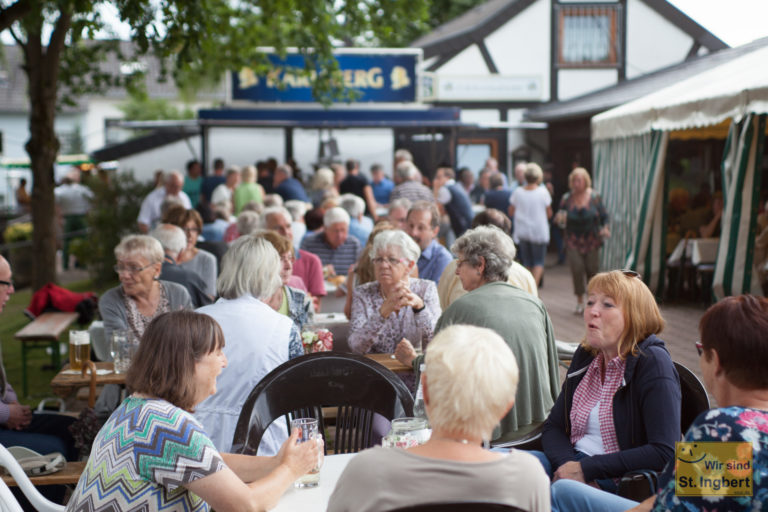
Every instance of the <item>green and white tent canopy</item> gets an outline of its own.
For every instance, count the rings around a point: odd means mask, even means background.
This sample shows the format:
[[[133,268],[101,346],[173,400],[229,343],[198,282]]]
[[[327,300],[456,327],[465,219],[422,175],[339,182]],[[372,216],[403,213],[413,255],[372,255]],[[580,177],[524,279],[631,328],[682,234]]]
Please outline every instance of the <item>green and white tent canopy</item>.
[[[722,187],[725,206],[721,223],[721,234],[712,290],[718,298],[728,295],[761,291],[754,277],[752,258],[760,184],[768,98],[768,44],[746,54],[641,98],[592,117],[592,133],[595,185],[610,211],[612,220],[612,238],[606,243],[601,260],[602,268],[632,268],[643,274],[652,291],[662,291],[664,282],[666,226],[664,188],[664,162],[671,132],[703,129],[731,121],[722,164]]]

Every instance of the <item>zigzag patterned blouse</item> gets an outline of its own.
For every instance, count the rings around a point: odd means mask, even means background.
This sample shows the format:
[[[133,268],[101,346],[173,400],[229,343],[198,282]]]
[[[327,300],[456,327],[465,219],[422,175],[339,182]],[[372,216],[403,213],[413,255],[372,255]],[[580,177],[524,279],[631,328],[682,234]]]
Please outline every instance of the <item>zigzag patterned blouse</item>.
[[[183,486],[188,483],[219,471],[226,467],[219,453],[201,426],[191,414],[163,400],[128,397],[113,413],[97,435],[86,467],[67,506],[67,511],[130,510],[158,510],[209,511],[209,505]]]

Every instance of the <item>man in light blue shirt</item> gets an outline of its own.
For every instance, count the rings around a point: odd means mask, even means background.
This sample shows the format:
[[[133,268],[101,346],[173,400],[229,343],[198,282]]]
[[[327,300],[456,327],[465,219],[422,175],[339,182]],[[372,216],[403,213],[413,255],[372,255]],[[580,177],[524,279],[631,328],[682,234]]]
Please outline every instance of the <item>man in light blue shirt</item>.
[[[417,262],[420,278],[432,280],[437,284],[445,268],[453,258],[449,251],[437,241],[437,236],[439,229],[439,215],[435,202],[417,201],[411,206],[406,219],[408,233],[421,248],[422,253]]]
[[[385,176],[383,166],[379,164],[375,164],[371,166],[372,184],[372,188],[375,200],[380,205],[387,205],[390,201],[390,195],[394,187],[394,182]]]

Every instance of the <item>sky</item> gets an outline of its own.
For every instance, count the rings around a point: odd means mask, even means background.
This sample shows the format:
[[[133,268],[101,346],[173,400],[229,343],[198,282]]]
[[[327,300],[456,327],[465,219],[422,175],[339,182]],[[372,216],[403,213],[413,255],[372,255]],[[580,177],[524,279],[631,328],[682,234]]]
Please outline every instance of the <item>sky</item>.
[[[667,0],[730,46],[738,46],[768,35],[768,0]],[[100,7],[105,19],[116,25],[112,20],[117,20],[115,9],[108,4]],[[123,39],[127,39],[130,33],[127,26],[116,27],[118,35]],[[8,44],[13,44],[7,33],[3,33],[2,41]]]
[[[768,35],[768,0],[667,0],[729,45],[738,46]]]

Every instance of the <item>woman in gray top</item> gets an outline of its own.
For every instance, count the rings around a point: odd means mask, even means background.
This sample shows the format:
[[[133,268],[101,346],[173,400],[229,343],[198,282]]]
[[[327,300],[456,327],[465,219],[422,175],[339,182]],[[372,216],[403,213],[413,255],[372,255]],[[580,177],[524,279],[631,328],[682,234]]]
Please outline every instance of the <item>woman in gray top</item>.
[[[197,242],[203,226],[202,218],[196,210],[192,209],[188,210],[178,205],[174,205],[163,215],[163,222],[175,225],[184,230],[187,240],[187,246],[181,253],[176,264],[199,275],[205,284],[204,293],[216,298],[216,281],[218,274],[217,261],[215,256],[209,252],[196,247]]]
[[[141,338],[147,325],[158,315],[165,312],[183,309],[191,309],[192,305],[190,296],[186,288],[178,284],[159,280],[164,254],[161,244],[154,238],[144,235],[130,235],[123,238],[115,249],[117,263],[115,269],[121,282],[120,286],[108,290],[99,301],[99,310],[104,323],[107,340],[113,330],[131,330],[137,339]]]
[[[421,377],[426,411],[432,430],[431,438],[425,444],[405,449],[376,447],[362,452],[351,460],[340,477],[329,501],[328,512],[362,512],[390,510],[418,504],[479,501],[505,504],[531,512],[548,512],[550,508],[549,480],[539,462],[529,453],[513,449],[505,454],[484,450],[482,440],[489,440],[494,427],[513,405],[519,374],[514,355],[501,337],[489,329],[455,324],[437,334],[426,352],[426,368]]]

